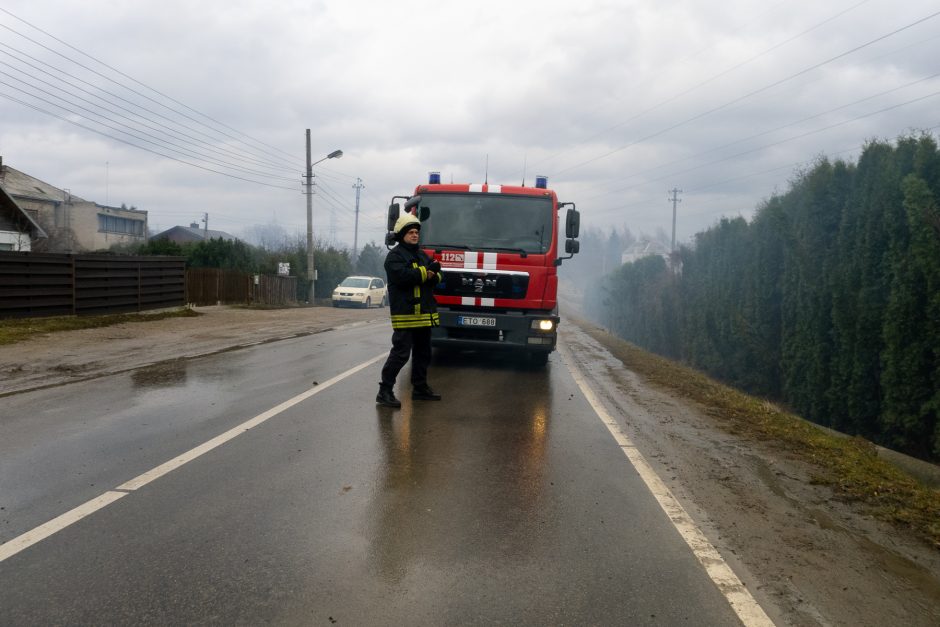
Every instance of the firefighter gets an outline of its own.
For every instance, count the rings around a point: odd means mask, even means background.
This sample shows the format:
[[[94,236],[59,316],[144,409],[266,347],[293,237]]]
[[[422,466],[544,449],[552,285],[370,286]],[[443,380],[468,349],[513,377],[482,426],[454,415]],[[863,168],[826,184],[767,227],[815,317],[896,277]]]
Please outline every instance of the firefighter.
[[[393,330],[391,350],[382,370],[379,391],[376,398],[376,403],[383,406],[399,408],[401,404],[394,394],[393,388],[398,374],[411,356],[412,400],[441,400],[441,396],[433,391],[427,381],[427,372],[431,357],[431,328],[439,325],[439,317],[432,290],[440,280],[441,267],[439,262],[431,260],[418,246],[421,224],[415,215],[407,213],[397,220],[394,229],[395,238],[398,243],[387,255],[384,265],[387,277],[389,307]]]

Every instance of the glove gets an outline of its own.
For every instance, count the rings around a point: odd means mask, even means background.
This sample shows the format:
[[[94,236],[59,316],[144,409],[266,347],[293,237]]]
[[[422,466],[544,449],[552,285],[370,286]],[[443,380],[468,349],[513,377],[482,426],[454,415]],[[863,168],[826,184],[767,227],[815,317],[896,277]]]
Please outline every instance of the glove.
[[[440,262],[436,261],[432,261],[428,266],[428,269],[438,274],[440,274],[441,270],[441,266]]]

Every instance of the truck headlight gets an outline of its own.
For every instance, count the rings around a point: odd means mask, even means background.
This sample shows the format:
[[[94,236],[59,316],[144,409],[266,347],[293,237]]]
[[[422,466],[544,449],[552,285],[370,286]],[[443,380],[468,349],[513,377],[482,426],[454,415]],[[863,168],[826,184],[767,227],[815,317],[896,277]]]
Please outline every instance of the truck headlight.
[[[555,325],[553,320],[547,319],[541,320],[534,320],[531,322],[530,329],[545,332],[549,332],[553,330]]]

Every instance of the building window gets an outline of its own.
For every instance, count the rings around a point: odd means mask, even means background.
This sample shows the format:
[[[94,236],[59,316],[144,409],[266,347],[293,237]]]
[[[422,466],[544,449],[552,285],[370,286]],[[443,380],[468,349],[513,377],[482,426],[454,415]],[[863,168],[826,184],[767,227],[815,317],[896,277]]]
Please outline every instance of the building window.
[[[144,232],[144,222],[140,220],[136,220],[115,216],[103,214],[98,214],[98,228],[99,232],[108,232],[113,233],[128,234],[136,236],[143,236]]]
[[[0,251],[13,251],[15,246],[11,243],[0,243]]]

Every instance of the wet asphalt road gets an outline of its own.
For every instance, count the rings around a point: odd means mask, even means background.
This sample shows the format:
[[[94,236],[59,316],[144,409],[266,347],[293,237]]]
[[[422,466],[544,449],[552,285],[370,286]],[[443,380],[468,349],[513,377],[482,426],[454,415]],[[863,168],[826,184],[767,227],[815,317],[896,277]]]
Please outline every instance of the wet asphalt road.
[[[381,361],[367,367],[28,548],[0,562],[0,625],[71,624],[576,624],[735,625],[738,620],[579,391],[559,353],[544,371],[530,371],[512,360],[436,354],[431,382],[445,397],[441,403],[410,401],[407,366],[397,386],[405,406],[397,412],[373,405]],[[372,323],[0,399],[0,542],[7,542],[250,419],[387,351],[390,328]]]

